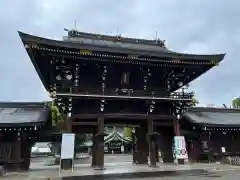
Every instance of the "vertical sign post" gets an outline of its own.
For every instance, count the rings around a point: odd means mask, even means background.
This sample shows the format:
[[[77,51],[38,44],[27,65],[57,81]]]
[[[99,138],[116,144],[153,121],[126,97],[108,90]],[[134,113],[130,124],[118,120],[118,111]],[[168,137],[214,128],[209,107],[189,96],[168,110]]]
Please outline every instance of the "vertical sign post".
[[[73,163],[74,155],[75,139],[75,134],[71,133],[64,133],[63,135],[62,133],[62,138],[61,151],[60,168],[61,170],[62,162],[63,160],[67,160],[71,161],[71,168],[73,172]]]

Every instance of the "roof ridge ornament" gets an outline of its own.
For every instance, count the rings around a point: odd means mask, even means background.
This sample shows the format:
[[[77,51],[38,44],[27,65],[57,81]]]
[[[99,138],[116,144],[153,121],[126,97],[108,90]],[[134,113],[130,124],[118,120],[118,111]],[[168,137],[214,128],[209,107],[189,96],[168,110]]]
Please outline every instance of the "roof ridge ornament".
[[[155,38],[155,42],[158,46],[159,44],[161,48],[162,47],[166,48],[165,44],[165,40],[161,40],[158,36],[158,32],[156,30],[155,34],[156,32],[155,36],[156,34]]]

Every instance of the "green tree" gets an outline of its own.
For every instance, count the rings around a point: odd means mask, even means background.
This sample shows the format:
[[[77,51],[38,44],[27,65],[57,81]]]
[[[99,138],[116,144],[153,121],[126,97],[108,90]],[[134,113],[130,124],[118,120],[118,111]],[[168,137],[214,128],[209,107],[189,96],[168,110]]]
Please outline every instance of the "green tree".
[[[198,101],[195,96],[195,92],[194,91],[192,92],[193,94],[191,105],[193,107],[197,105],[198,103],[199,105],[199,101]]]
[[[52,127],[52,132],[55,133],[62,133],[66,132],[66,125],[64,120],[66,115],[61,114],[58,109],[54,102],[51,102],[51,109]],[[75,152],[79,152],[81,148],[80,145],[82,145],[86,140],[86,134],[76,134],[75,141]],[[60,147],[61,149],[60,143],[52,143],[52,146],[56,146],[53,148],[55,149],[57,154],[60,152]]]
[[[57,107],[53,101],[51,104],[51,109],[52,123],[53,126],[56,126],[60,119],[60,114]]]
[[[192,106],[197,106],[195,105],[199,104],[199,102],[196,98],[195,100],[195,97],[193,97],[192,102]]]
[[[232,107],[235,108],[240,108],[240,97],[238,97],[232,100]]]
[[[55,133],[63,133],[67,131],[65,121],[63,120],[67,117],[65,117],[66,115],[61,114],[58,109],[54,102],[52,102],[51,105],[51,110],[52,116],[51,114],[52,118],[51,116],[52,120],[52,131]]]

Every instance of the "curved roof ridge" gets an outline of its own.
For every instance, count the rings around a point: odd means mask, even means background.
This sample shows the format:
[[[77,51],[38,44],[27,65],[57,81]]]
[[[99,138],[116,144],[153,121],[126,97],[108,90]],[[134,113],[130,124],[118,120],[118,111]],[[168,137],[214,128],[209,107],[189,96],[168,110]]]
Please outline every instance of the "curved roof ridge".
[[[106,140],[112,137],[113,136],[114,136],[115,131],[114,131],[110,133],[106,136],[103,138]]]
[[[107,138],[103,140],[106,141],[103,143],[108,143],[110,141],[115,139],[116,138],[121,141],[128,142],[132,141],[130,139],[126,139],[126,138],[121,136],[119,132],[115,131],[114,132],[110,134],[110,135],[106,137]]]
[[[104,138],[104,143],[107,143],[116,137],[116,131],[114,131],[108,136],[105,137],[107,138]]]
[[[71,37],[75,38],[80,37],[93,38],[97,38],[101,40],[117,40],[117,38],[120,42],[124,42],[137,43],[147,45],[153,45],[161,47],[167,49],[164,45],[165,45],[164,42],[166,41],[159,39],[150,39],[138,38],[123,36],[121,34],[117,35],[110,35],[102,33],[95,33],[83,32],[75,30],[68,30],[68,36]],[[157,44],[156,42],[157,40],[161,40],[159,41],[163,43],[161,44]]]
[[[118,132],[116,133],[118,134],[116,134],[119,139],[120,137],[120,141],[121,140],[130,142],[128,141],[131,141],[131,139],[127,137],[124,137],[124,135]]]

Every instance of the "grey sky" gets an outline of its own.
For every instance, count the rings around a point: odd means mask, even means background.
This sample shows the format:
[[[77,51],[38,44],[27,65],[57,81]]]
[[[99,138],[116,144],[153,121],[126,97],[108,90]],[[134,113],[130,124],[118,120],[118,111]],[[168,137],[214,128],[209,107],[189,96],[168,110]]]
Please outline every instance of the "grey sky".
[[[191,84],[192,88],[196,91],[197,97],[202,105],[209,104],[215,104],[220,105],[224,103],[229,104],[234,97],[240,96],[240,88],[239,84],[240,70],[239,54],[240,46],[240,3],[236,0],[229,1],[221,0],[123,0],[119,1],[109,0],[0,0],[0,7],[0,80],[1,84],[0,93],[0,101],[37,101],[46,100],[48,96],[41,83],[20,41],[17,32],[19,30],[36,35],[57,39],[61,39],[63,35],[66,35],[62,28],[72,28],[76,19],[79,30],[83,31],[99,33],[116,34],[120,33],[124,36],[147,38],[155,38],[157,31],[158,37],[167,41],[167,45],[171,50],[192,53],[227,53],[225,60],[217,67],[208,72]]]

